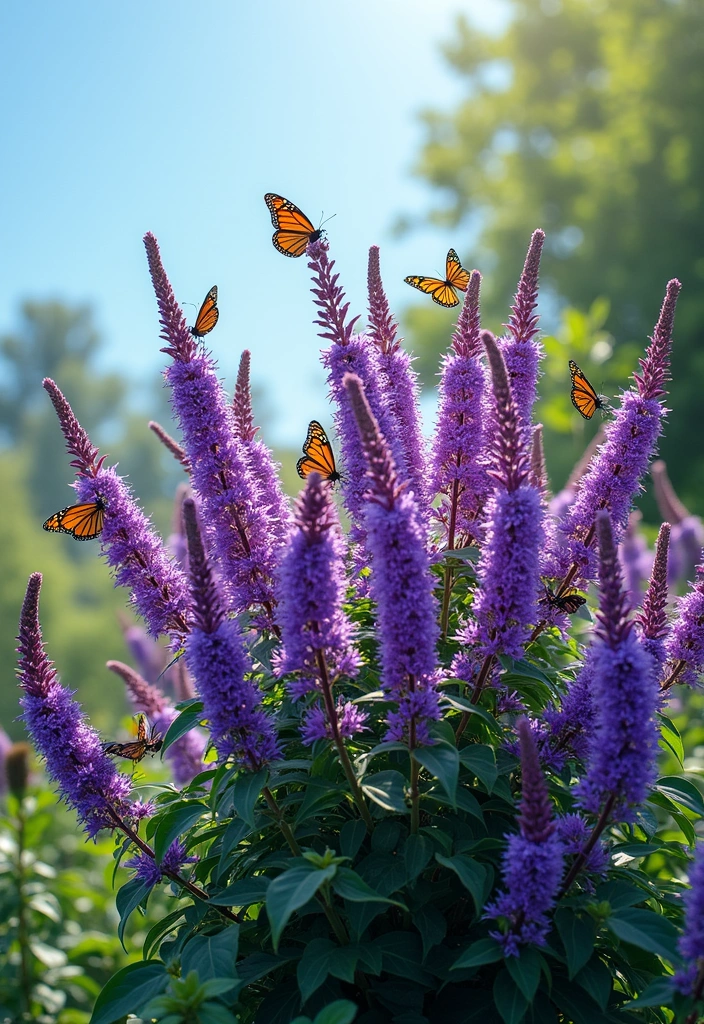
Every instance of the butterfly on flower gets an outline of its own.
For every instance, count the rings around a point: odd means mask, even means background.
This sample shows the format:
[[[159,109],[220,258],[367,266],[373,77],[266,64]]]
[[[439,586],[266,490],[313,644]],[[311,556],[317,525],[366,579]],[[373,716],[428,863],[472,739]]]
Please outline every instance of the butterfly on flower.
[[[576,591],[571,591],[565,594],[561,595],[556,594],[549,586],[545,585],[546,599],[550,607],[554,609],[571,615],[576,613],[586,602],[586,598]]]
[[[591,419],[597,409],[604,410],[607,406],[607,401],[605,397],[598,394],[574,360],[569,360],[569,366],[571,377],[571,399],[574,406],[585,419]]]
[[[106,505],[99,495],[94,502],[80,503],[65,508],[55,513],[44,522],[43,528],[50,532],[58,532],[70,534],[75,539],[81,541],[92,540],[99,536],[103,528]]]
[[[216,325],[219,317],[219,311],[217,307],[218,293],[218,289],[215,284],[208,292],[199,310],[194,326],[190,328],[190,332],[194,337],[199,338],[203,337],[209,333]]]
[[[283,255],[296,258],[304,254],[309,243],[318,240],[323,232],[321,228],[316,229],[303,212],[292,202],[276,194],[267,193],[264,198],[270,212],[273,225],[276,229],[272,237],[272,241],[276,249]]]
[[[297,471],[300,477],[305,479],[311,472],[318,472],[324,479],[333,483],[340,479],[340,475],[336,469],[334,456],[330,442],[321,424],[317,421],[311,421],[303,448],[304,455],[298,460]]]
[[[462,267],[458,255],[454,249],[450,249],[447,254],[446,263],[446,279],[421,276],[408,276],[404,279],[406,283],[432,297],[435,302],[447,308],[455,307],[459,302],[457,291],[466,291],[470,277],[470,273]]]
[[[131,741],[123,742],[108,742],[103,745],[103,750],[108,754],[126,758],[132,760],[135,764],[142,760],[147,753],[154,754],[161,749],[163,742],[162,736],[157,734],[153,725],[148,735],[145,715],[141,714],[138,721],[137,739]]]

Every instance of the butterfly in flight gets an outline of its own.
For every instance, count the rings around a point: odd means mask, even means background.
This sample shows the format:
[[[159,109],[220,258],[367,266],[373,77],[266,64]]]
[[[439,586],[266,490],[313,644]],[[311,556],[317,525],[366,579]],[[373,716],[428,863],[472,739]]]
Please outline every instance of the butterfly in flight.
[[[576,591],[572,591],[562,595],[557,595],[547,584],[545,587],[547,601],[550,607],[559,611],[565,612],[571,615],[575,613],[586,603],[586,599]]]
[[[276,229],[272,237],[272,241],[276,249],[285,256],[294,257],[299,257],[305,253],[308,243],[318,240],[323,232],[321,228],[316,229],[302,211],[290,201],[276,194],[267,193],[264,198],[270,212],[273,225]]]
[[[203,337],[211,331],[215,326],[219,317],[219,311],[217,307],[218,291],[217,286],[213,286],[208,292],[199,310],[194,326],[190,328],[190,332],[194,337],[199,338]]]
[[[126,758],[132,760],[136,765],[147,753],[154,754],[161,749],[163,742],[161,735],[156,735],[153,725],[148,735],[145,715],[141,714],[138,721],[138,731],[136,740],[124,742],[108,742],[103,745],[104,751],[109,754]]]
[[[471,274],[462,267],[458,255],[454,249],[449,249],[446,260],[446,277],[444,281],[437,278],[421,276],[409,276],[404,279],[406,283],[431,296],[435,302],[447,308],[455,307],[459,302],[457,291],[466,291]]]
[[[297,461],[297,471],[300,477],[305,479],[311,472],[318,472],[324,479],[333,483],[340,479],[340,475],[336,469],[334,456],[330,442],[320,423],[316,421],[311,421],[303,448],[304,456]]]
[[[571,377],[571,401],[575,407],[585,419],[591,419],[597,409],[602,410],[606,408],[607,402],[604,396],[598,394],[574,360],[569,360],[569,366]]]
[[[76,504],[63,509],[50,516],[43,524],[43,528],[50,532],[59,532],[69,534],[79,541],[85,541],[95,539],[102,532],[106,505],[99,495],[94,502]]]

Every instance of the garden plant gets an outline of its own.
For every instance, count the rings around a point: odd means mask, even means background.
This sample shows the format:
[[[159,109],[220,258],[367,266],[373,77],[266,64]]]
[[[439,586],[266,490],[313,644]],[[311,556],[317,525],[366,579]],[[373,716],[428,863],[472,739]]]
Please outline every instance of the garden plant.
[[[695,1021],[704,1010],[704,842],[696,837],[704,800],[683,770],[658,778],[658,747],[682,765],[682,741],[667,709],[674,687],[695,685],[704,666],[704,570],[675,602],[668,597],[669,524],[661,526],[647,591],[634,595],[624,583],[619,550],[669,412],[665,407],[678,281],[669,281],[653,334],[623,391],[604,408],[603,440],[563,493],[551,501],[539,426],[532,421],[542,359],[536,310],[543,231],[534,232],[503,337],[480,329],[480,273],[473,270],[441,373],[436,433],[426,444],[420,420],[417,381],[382,288],[377,246],[370,249],[368,327],[357,333],[324,234],[310,239],[306,251],[334,421],[339,473],[309,472],[292,509],[282,491],[274,458],[254,427],[247,350],[229,399],[206,338],[194,335],[176,301],[152,234],[144,238],[168,365],[164,374],[181,439],[151,425],[185,469],[181,531],[163,543],[123,479],[80,426],[57,382],[45,379],[76,475],[75,490],[109,567],[146,628],[134,667],[111,661],[143,718],[138,739],[106,746],[49,660],[40,627],[40,572],[29,579],[19,624],[19,677],[24,723],[60,795],[73,808],[88,838],[115,836],[115,859],[132,874],[117,894],[121,940],[129,917],[144,913],[157,888],[173,905],[148,931],[140,959],[114,973],[96,1000],[92,1024],[126,1019],[213,1024],[419,1024]],[[158,639],[166,643],[181,687],[167,697],[147,669]],[[142,755],[163,756],[173,782],[142,793],[139,774]]]

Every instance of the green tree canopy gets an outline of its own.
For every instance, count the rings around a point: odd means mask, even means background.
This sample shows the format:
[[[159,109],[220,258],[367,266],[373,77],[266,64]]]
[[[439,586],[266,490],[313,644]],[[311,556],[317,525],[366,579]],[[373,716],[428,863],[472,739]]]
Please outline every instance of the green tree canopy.
[[[704,429],[704,347],[697,343],[704,323],[704,215],[702,167],[704,163],[704,4],[697,0],[512,0],[513,16],[504,33],[495,37],[477,31],[460,18],[455,39],[445,50],[450,63],[466,83],[466,98],[451,113],[425,113],[426,136],[417,171],[439,190],[439,201],[429,215],[436,223],[479,229],[479,248],[470,258],[453,234],[465,265],[476,264],[485,274],[483,298],[486,325],[498,329],[506,314],[532,230],[540,226],[548,233],[542,267],[541,310],[554,312],[556,299],[586,312],[600,295],[609,300],[610,312],[604,328],[620,343],[643,342],[655,322],[667,280],[676,275],[684,284],[677,315],[670,422],[662,450],[683,497],[694,505],[704,486],[704,455],[692,451],[692,440]],[[426,368],[447,343],[447,323],[430,328],[432,309],[414,310],[407,322]]]

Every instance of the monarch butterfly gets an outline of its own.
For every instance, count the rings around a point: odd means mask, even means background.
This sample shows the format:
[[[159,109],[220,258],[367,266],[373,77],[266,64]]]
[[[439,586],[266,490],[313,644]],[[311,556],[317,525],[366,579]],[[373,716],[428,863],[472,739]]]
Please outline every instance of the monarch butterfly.
[[[322,233],[322,229],[315,229],[313,225],[298,207],[290,201],[276,194],[267,193],[264,198],[270,212],[273,226],[277,229],[272,236],[272,241],[276,249],[283,255],[296,258],[305,253],[308,243],[318,240]]]
[[[156,753],[161,749],[163,742],[161,735],[156,735],[153,725],[148,736],[145,715],[139,715],[138,730],[136,740],[124,742],[109,742],[103,745],[104,751],[109,754],[126,758],[131,760],[136,764],[148,753],[152,754]]]
[[[591,419],[597,409],[603,410],[606,406],[606,398],[598,394],[574,360],[569,360],[569,366],[571,377],[571,399],[574,406],[585,419]]]
[[[447,308],[456,306],[459,302],[456,290],[465,291],[468,285],[470,276],[469,272],[462,267],[458,255],[454,249],[449,249],[446,260],[446,277],[444,281],[437,278],[421,276],[409,276],[404,279],[408,284],[431,296],[435,302]]]
[[[320,423],[316,421],[311,421],[303,448],[304,456],[298,460],[297,471],[300,477],[305,479],[311,472],[319,472],[324,479],[333,483],[340,479],[340,475],[336,469],[334,456],[330,442]]]
[[[586,599],[581,595],[575,591],[562,595],[557,595],[547,584],[545,587],[546,594],[546,598],[550,607],[571,615],[575,613],[586,603]]]
[[[217,307],[218,289],[215,284],[208,292],[201,306],[196,319],[195,325],[189,329],[191,333],[195,338],[201,338],[210,332],[215,326],[219,317],[219,311]]]
[[[99,495],[94,502],[76,504],[63,509],[50,516],[43,524],[43,528],[50,532],[58,532],[70,534],[75,540],[84,541],[95,539],[102,532],[106,507],[103,499]]]

